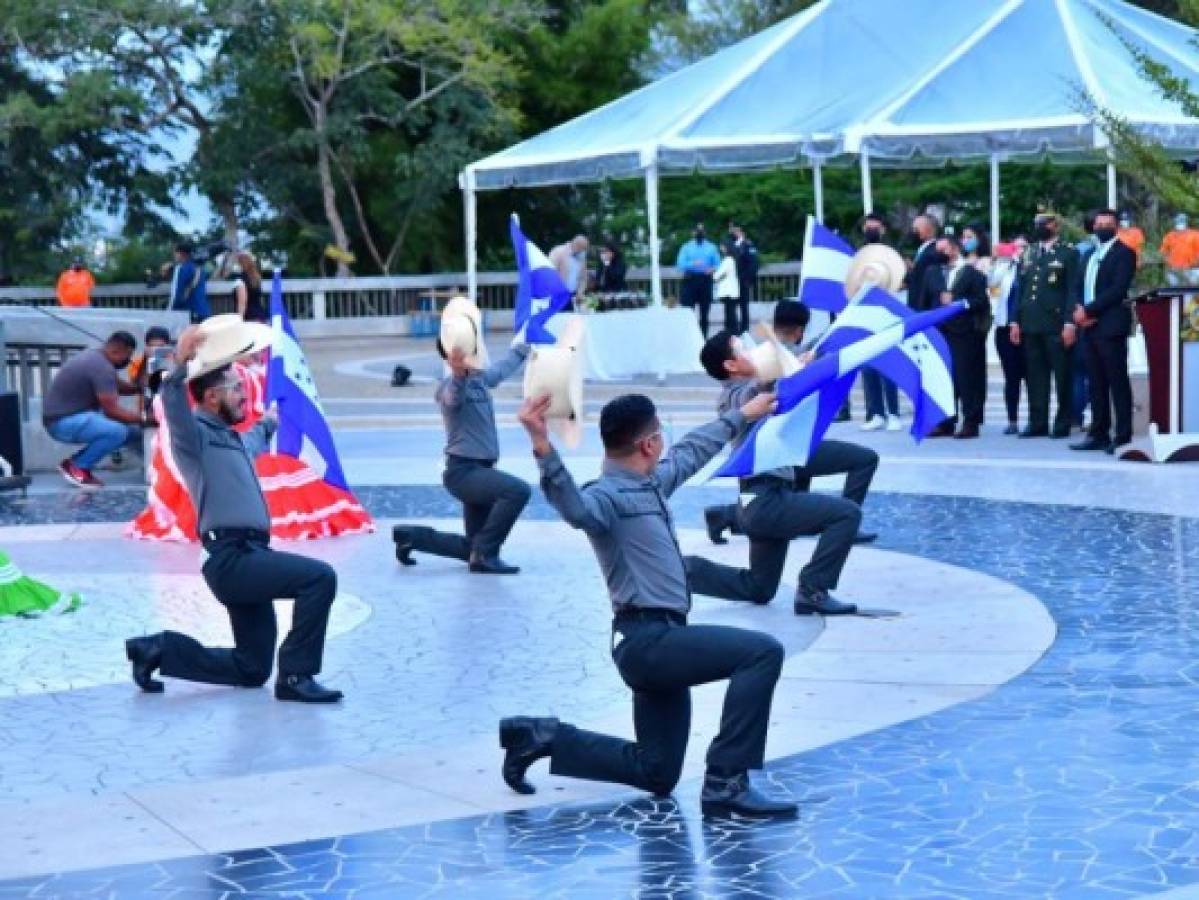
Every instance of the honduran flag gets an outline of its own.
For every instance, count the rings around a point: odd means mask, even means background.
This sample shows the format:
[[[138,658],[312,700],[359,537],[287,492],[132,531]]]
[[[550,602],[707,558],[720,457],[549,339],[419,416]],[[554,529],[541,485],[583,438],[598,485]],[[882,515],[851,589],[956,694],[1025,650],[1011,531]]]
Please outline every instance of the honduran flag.
[[[572,295],[555,268],[543,252],[522,234],[517,215],[513,213],[510,219],[510,234],[518,264],[518,286],[515,304],[515,330],[518,334],[524,327],[526,343],[534,344],[553,344],[557,339],[544,327],[549,318],[570,305]]]
[[[844,285],[854,253],[853,248],[841,238],[809,214],[806,228],[798,299],[810,308],[837,314],[846,306],[847,300],[844,290]]]
[[[281,272],[276,271],[273,278],[270,301],[270,311],[273,334],[268,375],[266,404],[277,403],[278,427],[276,434],[276,452],[300,459],[312,456],[304,450],[309,449],[323,460],[325,481],[343,490],[349,490],[329,426],[322,409],[314,380],[283,301]]]
[[[881,329],[838,349],[829,351],[792,376],[779,380],[776,385],[778,403],[776,412],[757,423],[716,475],[744,477],[782,467],[805,465],[823,438],[852,385],[854,372],[911,336],[931,328],[964,311],[967,305],[961,301],[885,324],[881,316],[876,323]],[[875,287],[866,287],[862,293],[886,293]],[[842,326],[840,317],[832,328]]]

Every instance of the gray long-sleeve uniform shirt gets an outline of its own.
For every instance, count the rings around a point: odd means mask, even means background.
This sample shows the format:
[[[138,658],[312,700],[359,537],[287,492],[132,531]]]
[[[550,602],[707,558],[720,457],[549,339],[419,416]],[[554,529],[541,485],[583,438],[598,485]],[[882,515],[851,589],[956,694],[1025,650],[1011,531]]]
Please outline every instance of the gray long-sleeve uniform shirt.
[[[724,382],[717,407],[718,414],[723,415],[732,410],[737,410],[763,391],[763,385],[755,379],[730,379]],[[758,477],[771,477],[794,483],[794,467],[782,467],[761,473]],[[739,447],[748,436],[749,428],[744,426],[734,440],[734,448]]]
[[[440,382],[435,392],[435,397],[441,409],[447,437],[445,454],[492,463],[499,459],[499,444],[495,421],[494,408],[490,390],[520,369],[531,351],[527,344],[516,344],[506,357],[484,370],[472,372],[461,378],[452,375]]]
[[[165,417],[170,430],[172,453],[197,511],[198,530],[201,535],[213,529],[253,529],[270,533],[270,514],[254,468],[253,459],[265,450],[277,426],[273,420],[263,419],[246,434],[239,434],[222,420],[202,410],[192,411],[188,403],[185,366],[179,366],[163,381],[162,398]]]
[[[745,419],[738,409],[685,435],[647,477],[609,460],[604,463],[601,478],[579,489],[555,450],[540,458],[541,484],[547,498],[568,524],[586,533],[594,549],[607,584],[614,613],[630,608],[659,608],[686,615],[691,604],[683,558],[677,542],[667,498],[718,453],[743,427]]]

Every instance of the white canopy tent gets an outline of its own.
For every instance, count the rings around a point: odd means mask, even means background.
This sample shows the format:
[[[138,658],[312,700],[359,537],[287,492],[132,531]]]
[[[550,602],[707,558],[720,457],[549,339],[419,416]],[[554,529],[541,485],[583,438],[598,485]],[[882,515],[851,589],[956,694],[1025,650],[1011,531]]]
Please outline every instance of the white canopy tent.
[[[1116,114],[1172,151],[1193,152],[1199,145],[1199,125],[1143,78],[1127,46],[1135,47],[1199,90],[1199,52],[1193,30],[1119,0],[982,0],[953,4],[938,0],[824,0],[810,9],[594,111],[466,167],[460,178],[466,209],[466,251],[471,293],[476,287],[476,191],[641,177],[645,178],[655,302],[661,302],[658,225],[658,179],[661,174],[809,167],[814,175],[816,217],[823,218],[822,166],[856,160],[861,167],[864,210],[872,210],[871,165],[900,167],[985,159],[990,161],[992,230],[998,235],[1000,162],[1049,157],[1107,163],[1109,205],[1116,206],[1115,170],[1106,153],[1107,139],[1085,111],[1088,100]]]

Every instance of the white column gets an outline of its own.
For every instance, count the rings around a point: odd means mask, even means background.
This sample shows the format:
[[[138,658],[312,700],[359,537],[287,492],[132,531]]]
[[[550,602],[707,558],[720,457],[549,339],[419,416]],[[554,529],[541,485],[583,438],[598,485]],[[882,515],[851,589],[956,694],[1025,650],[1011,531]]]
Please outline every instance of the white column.
[[[1117,177],[1116,168],[1113,162],[1109,161],[1107,164],[1107,206],[1112,209],[1116,209],[1118,204]]]
[[[477,274],[477,205],[474,172],[466,168],[460,177],[460,183],[463,193],[464,210],[465,256],[467,279],[467,296],[477,302],[478,279]]]
[[[649,243],[651,278],[651,293],[652,301],[655,306],[661,306],[663,301],[661,278],[659,229],[658,212],[659,203],[658,192],[658,169],[656,163],[650,163],[645,170],[645,177],[647,216],[649,231]]]
[[[992,243],[1001,241],[1000,228],[1000,174],[998,154],[992,153],[990,160],[990,226]]]
[[[818,161],[812,162],[812,168],[814,188],[814,197],[815,217],[817,221],[823,223],[824,215],[824,202],[822,168],[822,164]]]
[[[862,190],[862,197],[864,214],[869,214],[873,212],[872,186],[871,181],[871,174],[868,151],[864,148],[860,152],[860,159]]]

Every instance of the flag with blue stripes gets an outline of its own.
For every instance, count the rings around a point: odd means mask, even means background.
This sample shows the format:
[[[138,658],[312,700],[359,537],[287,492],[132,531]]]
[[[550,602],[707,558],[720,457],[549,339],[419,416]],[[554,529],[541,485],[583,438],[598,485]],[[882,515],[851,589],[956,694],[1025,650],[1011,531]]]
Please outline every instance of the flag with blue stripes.
[[[324,481],[344,490],[349,490],[329,426],[322,409],[316,387],[295,331],[283,302],[281,274],[276,270],[272,283],[270,302],[270,311],[273,333],[267,382],[266,404],[277,403],[278,427],[276,434],[276,452],[298,458],[311,456],[305,450],[305,444],[324,461]]]
[[[809,214],[805,234],[798,299],[810,308],[837,314],[847,305],[844,286],[854,251],[848,243]]]
[[[526,342],[532,344],[552,344],[557,339],[544,327],[549,318],[570,305],[572,294],[544,253],[521,232],[517,215],[513,214],[510,219],[510,234],[516,255],[518,270],[518,284],[515,305],[515,331],[519,332],[524,326]]]
[[[965,302],[955,302],[939,308],[882,324],[878,331],[850,342],[838,349],[828,351],[792,376],[779,380],[776,385],[777,409],[774,414],[758,422],[716,475],[744,477],[782,467],[805,465],[822,439],[849,390],[857,370],[914,335],[925,331],[966,310]],[[866,287],[856,300],[864,300],[869,293],[886,293],[877,287]],[[832,328],[842,325],[840,317]]]
[[[867,366],[893,381],[913,404],[913,419],[910,433],[918,442],[956,412],[953,383],[951,355],[947,342],[937,329],[927,329],[904,339],[897,346],[882,353]],[[875,289],[862,293],[840,313],[836,322],[819,344],[819,353],[836,351],[915,315],[908,307],[884,290]]]

